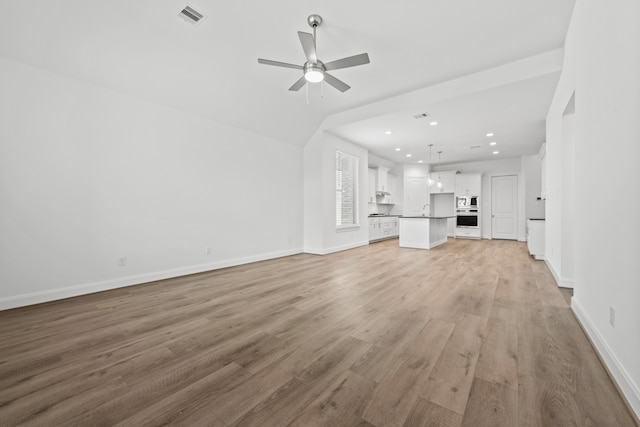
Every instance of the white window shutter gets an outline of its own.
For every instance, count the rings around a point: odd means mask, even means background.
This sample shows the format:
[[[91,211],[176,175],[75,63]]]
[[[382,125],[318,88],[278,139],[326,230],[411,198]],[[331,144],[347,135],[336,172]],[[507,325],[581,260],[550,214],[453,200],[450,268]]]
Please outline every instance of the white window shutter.
[[[358,205],[358,158],[336,150],[336,226],[341,227],[358,226],[358,213],[357,209]]]

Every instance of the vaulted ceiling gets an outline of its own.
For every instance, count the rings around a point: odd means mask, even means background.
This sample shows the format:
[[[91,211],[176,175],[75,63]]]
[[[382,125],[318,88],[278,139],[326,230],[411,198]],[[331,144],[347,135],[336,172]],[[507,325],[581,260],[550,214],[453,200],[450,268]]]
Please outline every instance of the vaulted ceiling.
[[[143,0],[129,1],[29,0],[8,2],[3,0],[0,16],[0,55],[8,58],[222,122],[297,145],[303,145],[326,117],[368,104],[561,48],[575,0],[514,1],[510,0],[411,0],[399,3],[386,1],[288,0],[230,2],[191,0],[187,3],[207,16],[195,26],[177,17],[186,2],[171,0]],[[473,145],[472,137],[491,124],[503,126],[504,144],[513,143],[508,152],[518,156],[544,140],[544,119],[558,76],[553,74],[519,84],[435,104],[424,101],[439,116],[436,142],[450,148],[452,152]],[[325,19],[317,32],[317,52],[324,62],[364,52],[369,54],[371,64],[331,72],[353,88],[343,94],[325,84],[294,92],[287,90],[301,75],[299,70],[258,65],[258,57],[303,64],[304,56],[296,31],[310,32],[306,17],[315,12]],[[340,126],[334,132],[395,161],[406,161],[389,148],[414,143],[426,144],[424,124],[418,125],[399,112],[389,111],[382,116]],[[386,141],[380,131],[393,127],[393,141]]]

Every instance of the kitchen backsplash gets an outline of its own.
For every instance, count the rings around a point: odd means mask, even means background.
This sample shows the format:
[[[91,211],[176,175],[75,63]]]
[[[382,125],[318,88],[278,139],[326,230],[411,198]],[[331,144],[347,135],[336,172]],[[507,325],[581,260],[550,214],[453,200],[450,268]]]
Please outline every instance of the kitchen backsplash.
[[[375,214],[398,215],[402,215],[402,206],[398,204],[391,205],[387,204],[382,204],[368,203],[368,215]]]

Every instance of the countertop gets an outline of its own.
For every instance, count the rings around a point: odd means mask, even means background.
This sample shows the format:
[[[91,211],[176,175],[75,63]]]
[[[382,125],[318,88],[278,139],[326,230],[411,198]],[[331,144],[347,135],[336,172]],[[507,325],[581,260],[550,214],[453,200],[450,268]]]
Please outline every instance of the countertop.
[[[424,219],[443,219],[454,218],[457,216],[400,216],[400,218],[405,218]]]
[[[401,217],[401,215],[390,215],[384,214],[386,215],[368,215],[369,218],[373,218],[380,217],[380,218],[387,217]]]

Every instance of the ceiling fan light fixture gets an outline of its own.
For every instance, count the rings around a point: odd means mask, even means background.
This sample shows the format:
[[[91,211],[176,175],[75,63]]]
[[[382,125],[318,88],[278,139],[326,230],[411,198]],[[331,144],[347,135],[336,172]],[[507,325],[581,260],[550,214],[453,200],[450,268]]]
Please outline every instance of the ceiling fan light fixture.
[[[311,83],[316,83],[321,82],[324,78],[324,71],[319,65],[313,64],[306,64],[305,69],[304,76],[307,81]]]

